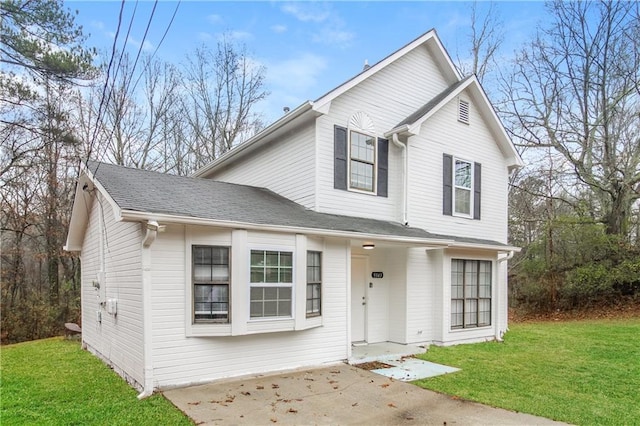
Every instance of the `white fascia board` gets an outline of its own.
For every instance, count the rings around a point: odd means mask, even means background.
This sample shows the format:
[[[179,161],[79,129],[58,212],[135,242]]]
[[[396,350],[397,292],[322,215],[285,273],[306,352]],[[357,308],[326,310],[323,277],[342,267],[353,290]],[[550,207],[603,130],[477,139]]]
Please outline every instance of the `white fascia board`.
[[[81,173],[76,183],[72,212],[66,239],[63,249],[70,252],[76,252],[81,250],[82,241],[81,241],[89,219],[89,213],[93,202],[92,197],[88,197],[82,188],[86,184],[90,183],[90,180],[85,173]]]
[[[437,35],[436,31],[437,30],[433,29],[434,35],[433,39],[439,49],[440,52],[443,56],[449,68],[453,73],[458,81],[462,79],[463,77],[451,59],[451,57]]]
[[[404,133],[410,136],[418,133],[421,125],[438,111],[468,88],[474,89],[475,93],[480,97],[480,107],[483,113],[489,120],[488,126],[495,132],[497,137],[499,146],[508,162],[507,167],[510,169],[523,167],[524,163],[507,133],[500,119],[497,115],[493,107],[476,76],[474,74],[431,109],[413,123],[402,126],[385,133],[385,137],[389,137],[394,133]]]
[[[110,205],[111,206],[115,221],[121,221],[122,217],[122,210],[120,207],[95,177],[92,171],[88,168],[84,171],[90,179],[95,188],[102,194]]]
[[[477,82],[474,75],[474,77],[469,79],[458,87],[453,91],[448,96],[444,98],[436,105],[432,108],[425,114],[417,120],[410,126],[413,128],[418,128],[428,119],[441,109],[445,105],[455,98],[475,81]]]
[[[268,231],[286,233],[300,233],[312,235],[353,239],[382,241],[414,244],[446,248],[453,244],[455,240],[406,237],[391,235],[367,234],[354,232],[309,228],[285,226],[247,223],[232,221],[225,221],[185,216],[162,214],[157,214],[146,212],[122,210],[122,220],[127,221],[141,221],[154,220],[160,223],[169,223],[190,225],[213,226],[217,227],[264,231]]]
[[[475,75],[470,80],[470,84],[464,87],[471,86],[480,98],[480,107],[482,111],[489,119],[488,125],[495,133],[498,138],[498,143],[505,157],[509,162],[507,165],[509,169],[524,167],[524,162],[506,131],[492,104],[488,98],[482,86]],[[460,91],[455,91],[459,93]]]
[[[84,185],[92,186],[91,190],[96,190],[101,193],[110,205],[112,209],[116,221],[121,220],[121,209],[100,183],[96,179],[91,170],[83,163],[80,175],[77,181],[70,223],[66,241],[63,247],[64,251],[76,252],[81,250],[82,242],[88,221],[94,198],[99,195],[95,194],[87,197],[87,192],[83,189]]]
[[[199,169],[192,174],[192,177],[206,177],[208,174],[254,146],[260,142],[269,140],[269,137],[285,126],[312,110],[314,103],[307,101],[302,104],[279,119],[264,129],[260,132],[239,145],[233,148],[217,159]]]
[[[352,78],[336,88],[327,93],[313,102],[314,106],[314,110],[319,111],[326,107],[326,104],[362,82],[406,54],[429,41],[433,40],[441,56],[440,60],[444,59],[446,66],[456,78],[457,80],[461,79],[460,75],[443,46],[438,37],[436,31],[432,29],[422,35],[406,45]]]
[[[459,242],[454,242],[449,248],[471,249],[478,250],[485,250],[503,252],[520,252],[521,248],[520,247],[504,245],[497,245],[479,243]]]

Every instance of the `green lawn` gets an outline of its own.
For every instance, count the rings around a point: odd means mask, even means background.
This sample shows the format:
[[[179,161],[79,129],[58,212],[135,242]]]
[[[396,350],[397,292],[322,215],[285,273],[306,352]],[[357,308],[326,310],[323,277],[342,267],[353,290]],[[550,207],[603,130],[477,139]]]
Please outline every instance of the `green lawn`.
[[[502,343],[492,342],[452,347],[431,347],[428,352],[420,357],[426,360],[461,368],[460,372],[414,382],[425,388],[494,406],[580,425],[640,425],[640,319],[513,324]]]
[[[155,395],[142,401],[137,400],[137,392],[98,359],[80,348],[79,342],[54,338],[1,347],[0,367],[1,377],[0,381],[1,397],[0,421],[2,425],[69,425],[73,424],[92,425],[192,425],[191,421],[161,395]]]

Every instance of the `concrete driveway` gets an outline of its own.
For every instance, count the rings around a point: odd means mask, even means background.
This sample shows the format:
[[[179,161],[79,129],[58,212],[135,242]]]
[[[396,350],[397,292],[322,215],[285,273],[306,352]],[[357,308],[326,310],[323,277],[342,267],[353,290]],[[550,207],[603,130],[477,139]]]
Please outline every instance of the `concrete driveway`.
[[[560,424],[547,419],[490,407],[475,403],[459,400],[348,365],[339,365],[327,368],[315,369],[215,383],[165,391],[164,395],[198,424],[217,425],[247,424],[254,425],[291,424],[311,425],[336,424],[344,425],[361,424],[373,425],[402,424],[414,425],[435,424],[441,425],[480,424],[524,425],[529,424]]]

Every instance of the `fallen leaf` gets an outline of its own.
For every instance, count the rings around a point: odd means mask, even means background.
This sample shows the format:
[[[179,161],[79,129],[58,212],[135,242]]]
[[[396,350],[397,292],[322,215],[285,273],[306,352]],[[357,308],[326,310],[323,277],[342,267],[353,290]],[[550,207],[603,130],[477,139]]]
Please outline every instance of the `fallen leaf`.
[[[334,380],[330,380],[329,383],[330,384],[334,384],[338,382]]]
[[[388,403],[390,404],[386,404],[391,408],[397,408],[395,404],[392,403]]]
[[[277,419],[273,418],[272,418],[269,420],[273,423],[276,423],[277,421]]]
[[[352,403],[352,407],[358,406],[358,402],[357,402],[353,404]]]
[[[336,390],[338,389],[338,386],[334,386],[333,389]]]
[[[241,394],[245,396],[247,396],[251,395],[251,393],[246,391],[242,391]]]
[[[277,392],[275,392],[276,397],[280,397],[280,394]]]
[[[383,388],[385,388],[389,386],[389,384],[387,383],[383,383],[385,384],[379,385]]]

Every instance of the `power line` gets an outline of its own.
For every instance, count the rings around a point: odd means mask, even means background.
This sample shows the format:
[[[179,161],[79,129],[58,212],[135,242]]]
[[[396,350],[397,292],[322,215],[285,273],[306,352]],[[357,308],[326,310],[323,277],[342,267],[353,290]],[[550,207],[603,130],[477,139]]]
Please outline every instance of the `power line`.
[[[101,121],[102,109],[108,85],[111,70],[115,56],[116,48],[120,30],[124,8],[125,0],[122,0],[118,20],[116,31],[113,42],[111,55],[107,69],[106,76],[98,109],[96,120],[96,125],[93,132],[92,138],[89,144],[89,148],[87,152],[87,157],[85,160],[86,164],[85,165],[88,169],[88,161],[93,150],[93,146],[96,140],[100,121]]]

